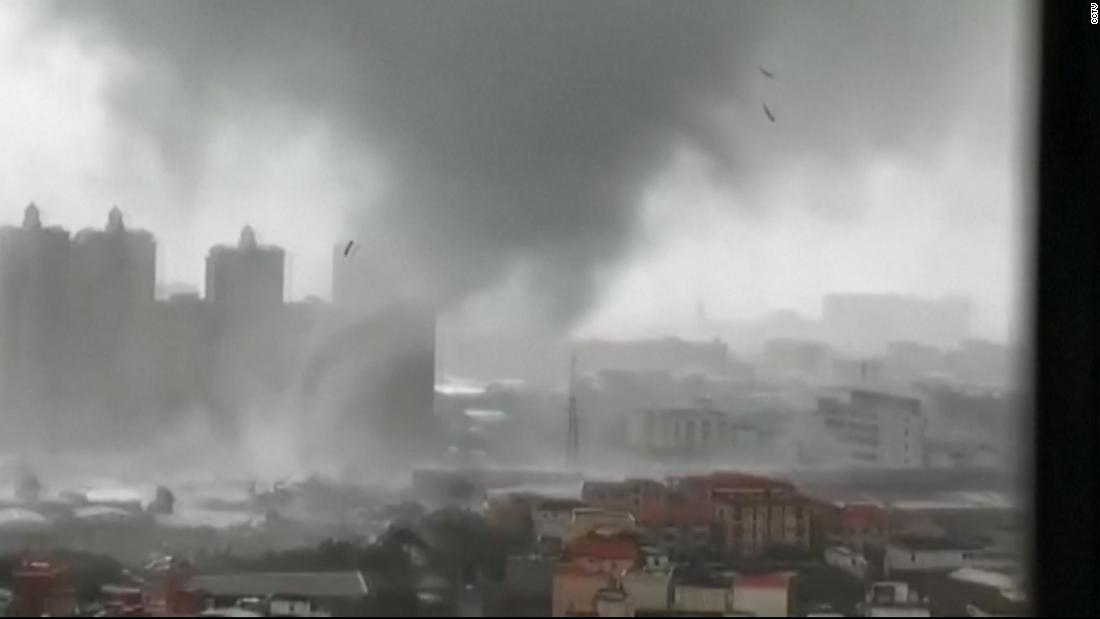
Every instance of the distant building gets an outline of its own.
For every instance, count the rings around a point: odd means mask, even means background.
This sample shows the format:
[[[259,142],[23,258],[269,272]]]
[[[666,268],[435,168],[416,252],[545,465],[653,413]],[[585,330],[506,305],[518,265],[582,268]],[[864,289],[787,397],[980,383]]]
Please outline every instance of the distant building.
[[[972,306],[968,299],[957,297],[930,299],[890,294],[831,294],[823,299],[822,326],[831,343],[840,348],[853,352],[879,354],[893,341],[911,341],[943,347],[951,347],[970,336]]]
[[[96,423],[96,429],[81,428],[87,437],[91,432],[113,436],[123,442],[138,440],[141,434],[134,432],[146,412],[155,405],[155,346],[159,343],[152,335],[156,283],[156,243],[148,231],[126,229],[120,209],[114,206],[109,213],[104,230],[85,229],[75,235],[72,245],[72,290],[70,310],[72,314],[72,356],[75,366],[70,368],[68,379],[76,392],[82,409],[75,417]]]
[[[583,507],[573,509],[569,540],[587,537],[590,533],[597,532],[636,533],[638,529],[637,522],[632,512],[628,510],[618,510],[593,507]]]
[[[828,344],[814,340],[805,340],[786,338],[774,338],[765,342],[761,356],[762,361],[770,368],[786,372],[809,376],[822,376],[829,370],[832,352]]]
[[[818,410],[828,436],[840,445],[851,464],[889,468],[917,468],[925,466],[925,446],[926,418],[922,415],[920,399],[864,389],[851,389],[845,397],[827,397],[818,399]]]
[[[763,432],[757,425],[742,420],[730,413],[716,409],[709,400],[701,400],[694,405],[646,410],[628,415],[626,421],[627,445],[633,449],[656,455],[694,459],[727,458],[737,454],[750,452],[759,446]]]
[[[531,518],[536,541],[555,539],[562,544],[569,539],[572,526],[574,510],[584,506],[584,502],[568,499],[548,499],[534,506]]]
[[[41,412],[54,409],[65,401],[64,392],[68,387],[66,372],[72,365],[69,343],[71,328],[71,247],[69,233],[61,227],[43,227],[39,208],[32,203],[25,210],[22,225],[0,227],[0,365],[0,392],[8,410],[8,437],[48,435],[53,423],[42,416]]]
[[[718,490],[714,494],[718,519],[722,530],[727,554],[735,556],[756,556],[771,550],[809,554],[812,542],[811,513],[807,499],[782,486],[767,488],[734,488]]]
[[[236,247],[216,246],[210,250],[206,262],[206,299],[222,310],[240,316],[254,316],[259,312],[276,308],[282,304],[284,299],[284,283],[285,253],[282,248],[258,245],[253,229],[246,225],[242,230]]]

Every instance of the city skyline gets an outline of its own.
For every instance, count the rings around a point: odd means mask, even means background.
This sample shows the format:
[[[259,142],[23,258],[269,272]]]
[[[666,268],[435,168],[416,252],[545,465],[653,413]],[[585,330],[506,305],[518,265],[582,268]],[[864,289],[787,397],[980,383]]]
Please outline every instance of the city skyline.
[[[568,63],[555,52],[577,37],[576,53],[613,59],[639,54],[651,25],[599,21],[592,30],[615,33],[601,43],[566,26],[588,14],[544,9],[560,40],[512,55],[485,54],[462,35],[467,21],[495,23],[492,2],[451,21],[453,50],[439,51],[417,36],[363,40],[299,29],[311,19],[272,18],[266,32],[283,32],[329,64],[333,75],[298,70],[261,36],[239,41],[245,56],[213,46],[185,15],[170,37],[150,37],[140,23],[158,23],[160,7],[128,12],[59,2],[45,5],[15,4],[0,17],[0,72],[11,86],[0,127],[13,145],[0,167],[10,172],[0,191],[1,214],[10,221],[30,197],[73,227],[99,226],[101,206],[113,203],[160,236],[162,281],[201,284],[205,251],[248,224],[293,256],[287,283],[294,297],[329,297],[331,245],[355,238],[394,280],[454,283],[440,291],[500,326],[524,316],[557,330],[630,335],[684,329],[697,299],[704,298],[712,315],[742,319],[785,307],[812,315],[826,291],[895,291],[927,297],[964,293],[975,300],[977,329],[987,337],[1004,340],[1026,322],[1026,134],[1028,71],[1021,54],[1028,36],[1021,4],[992,12],[983,5],[937,4],[935,10],[841,2],[815,5],[735,3],[728,16],[715,3],[677,17],[696,43],[664,66],[649,55],[619,92],[612,77],[622,62]],[[391,58],[424,68],[423,82],[447,89],[436,96],[384,68]],[[417,24],[418,10],[379,9],[369,23]],[[257,60],[256,67],[210,60],[192,64],[186,48]],[[532,75],[551,75],[567,106],[541,96]],[[453,78],[436,73],[438,54],[458,62]],[[218,28],[249,20],[248,11],[228,11]],[[603,136],[607,159],[587,147],[586,135]],[[517,45],[507,27],[493,28],[505,50]],[[600,101],[610,102],[626,128],[610,123]],[[718,63],[727,44],[742,62]],[[759,110],[764,98],[778,119],[771,124]],[[364,92],[340,89],[363,74]],[[607,98],[592,97],[585,84],[601,84]],[[406,113],[433,120],[422,132]],[[518,10],[506,25],[538,18]],[[143,62],[152,56],[166,60],[154,70]],[[572,169],[585,171],[583,184],[569,178]],[[358,8],[337,20],[356,24]],[[540,155],[535,144],[561,146]],[[29,38],[41,54],[26,54]]]

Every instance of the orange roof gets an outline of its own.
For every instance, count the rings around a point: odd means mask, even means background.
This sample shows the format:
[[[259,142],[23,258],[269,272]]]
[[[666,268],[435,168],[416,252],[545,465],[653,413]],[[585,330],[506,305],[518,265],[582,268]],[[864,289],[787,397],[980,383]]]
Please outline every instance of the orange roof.
[[[566,556],[571,559],[582,557],[607,560],[626,560],[637,561],[640,555],[637,538],[626,536],[606,536],[595,534],[592,534],[576,539],[569,543],[566,549]]]

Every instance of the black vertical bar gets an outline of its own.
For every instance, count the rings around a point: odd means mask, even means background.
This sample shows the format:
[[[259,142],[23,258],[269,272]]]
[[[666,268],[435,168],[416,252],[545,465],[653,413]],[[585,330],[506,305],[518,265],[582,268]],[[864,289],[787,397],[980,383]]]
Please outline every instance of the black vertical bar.
[[[1037,302],[1034,326],[1037,348],[1035,360],[1035,455],[1034,522],[1036,526],[1033,579],[1038,613],[1045,616],[1061,615],[1084,616],[1100,614],[1100,579],[1097,574],[1098,549],[1097,526],[1100,471],[1100,404],[1098,400],[1100,332],[1098,253],[1100,246],[1100,95],[1096,78],[1100,69],[1100,25],[1091,24],[1092,1],[1047,0],[1042,6],[1040,126],[1038,161],[1038,189]]]

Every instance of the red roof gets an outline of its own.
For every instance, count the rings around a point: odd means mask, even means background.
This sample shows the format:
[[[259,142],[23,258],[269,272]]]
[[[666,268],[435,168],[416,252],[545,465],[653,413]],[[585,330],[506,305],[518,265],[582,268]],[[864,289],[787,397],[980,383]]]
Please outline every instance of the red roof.
[[[623,560],[638,561],[640,554],[639,547],[636,538],[624,536],[607,536],[596,534],[591,534],[574,540],[568,544],[565,554],[569,559],[584,558],[590,558],[604,560]]]
[[[555,566],[554,571],[555,576],[560,577],[601,579],[604,580],[610,579],[608,575],[593,568],[582,564],[572,563],[560,563]]]
[[[733,488],[784,489],[793,490],[794,486],[790,481],[737,472],[716,472],[703,476],[695,476],[684,478],[684,482],[691,484],[697,484],[706,486],[713,490],[719,488]]]
[[[785,572],[771,572],[769,573],[745,574],[737,574],[734,583],[734,587],[740,587],[764,589],[788,589],[792,574]]]
[[[846,505],[841,511],[841,519],[844,525],[849,526],[865,526],[869,524],[880,524],[884,519],[887,513],[882,508],[876,505],[866,504]]]

